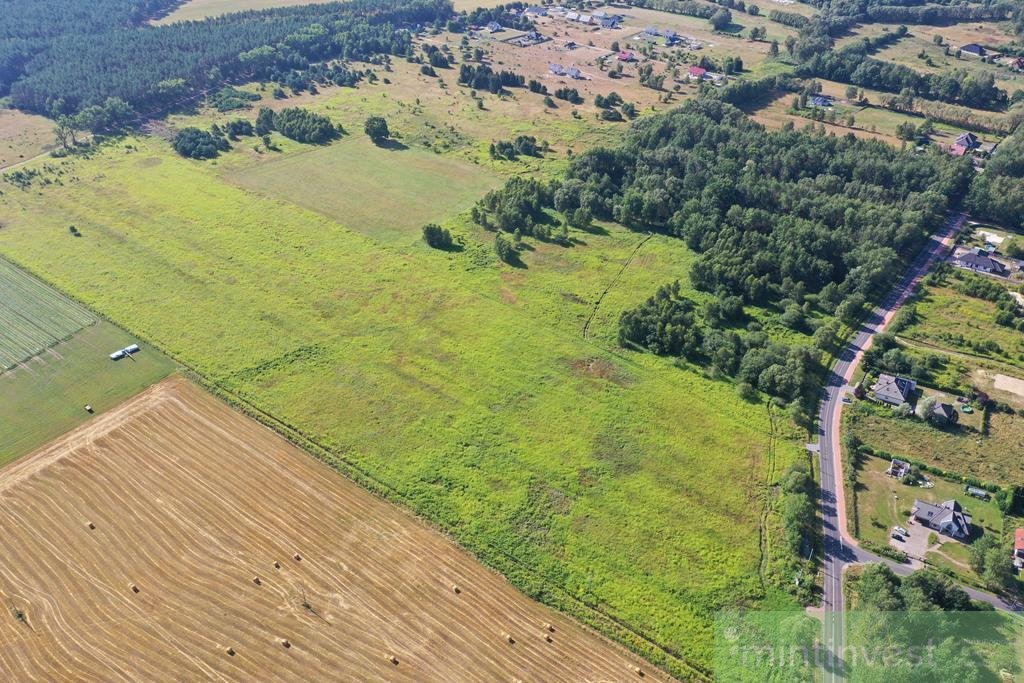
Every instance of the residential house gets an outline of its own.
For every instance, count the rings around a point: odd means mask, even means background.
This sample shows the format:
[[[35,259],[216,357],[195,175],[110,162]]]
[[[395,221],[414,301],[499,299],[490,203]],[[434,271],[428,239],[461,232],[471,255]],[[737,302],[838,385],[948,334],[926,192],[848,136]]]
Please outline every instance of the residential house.
[[[548,13],[546,8],[539,6],[530,6],[525,10],[525,14],[529,16],[546,16]]]
[[[926,416],[932,423],[941,426],[946,426],[956,424],[959,418],[959,415],[955,407],[950,404],[937,402],[932,408],[930,415]]]
[[[1008,60],[1008,65],[1011,69],[1019,71],[1024,71],[1024,57],[1015,57]]]
[[[965,513],[961,505],[955,500],[949,500],[937,505],[931,503],[915,500],[911,512],[912,518],[927,527],[947,536],[960,540],[969,538],[971,531],[971,516]]]
[[[611,16],[600,19],[600,23],[601,27],[605,29],[617,29],[622,21],[621,17],[617,16]]]
[[[811,97],[810,102],[812,106],[826,108],[833,106],[833,100],[830,96],[824,95],[816,95]]]
[[[954,257],[953,262],[955,266],[976,272],[1001,276],[1007,276],[1008,270],[1005,265],[994,259],[982,248],[976,248]]]
[[[636,62],[636,55],[631,51],[620,51],[617,56],[618,61],[625,62]]]
[[[970,150],[966,147],[962,145],[954,144],[949,147],[948,150],[950,154],[956,157],[961,157],[966,155]]]
[[[961,133],[956,139],[955,145],[960,145],[970,149],[974,149],[980,146],[980,141],[974,133],[968,132]]]
[[[661,34],[658,28],[652,27],[648,27],[644,29],[644,34],[649,37],[657,37]]]
[[[960,51],[963,54],[979,57],[985,56],[986,52],[982,46],[976,43],[969,43],[961,46]]]
[[[897,479],[903,479],[909,472],[911,467],[909,463],[898,459],[892,459],[891,463],[886,472],[886,474]]]
[[[880,374],[878,380],[871,388],[876,400],[896,406],[909,401],[916,389],[916,382],[912,379],[884,374]]]
[[[602,20],[609,17],[608,13],[602,10],[592,12],[593,18],[600,20]]]
[[[549,71],[554,75],[560,76],[565,74],[564,66],[558,64],[550,63],[549,66]]]
[[[569,21],[579,21],[580,15],[578,12],[572,12],[566,13],[566,19]]]
[[[586,14],[580,14],[578,21],[581,23],[589,25],[595,23],[596,23],[590,15]]]
[[[691,66],[688,71],[688,75],[690,80],[695,81],[702,81],[707,73],[707,70],[701,67],[697,66]]]
[[[504,30],[502,26],[498,23],[493,21],[487,24],[485,28],[489,33],[493,33],[500,32]]]

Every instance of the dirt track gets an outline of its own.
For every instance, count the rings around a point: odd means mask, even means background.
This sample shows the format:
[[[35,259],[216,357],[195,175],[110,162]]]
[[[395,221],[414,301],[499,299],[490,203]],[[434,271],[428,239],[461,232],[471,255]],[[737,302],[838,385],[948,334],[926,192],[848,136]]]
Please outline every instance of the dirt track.
[[[375,498],[265,429],[180,379],[171,378],[32,455],[0,471],[0,602],[0,678],[7,680],[547,680],[638,680],[637,666],[651,679],[664,677],[658,671],[567,618],[532,601],[413,517]]]

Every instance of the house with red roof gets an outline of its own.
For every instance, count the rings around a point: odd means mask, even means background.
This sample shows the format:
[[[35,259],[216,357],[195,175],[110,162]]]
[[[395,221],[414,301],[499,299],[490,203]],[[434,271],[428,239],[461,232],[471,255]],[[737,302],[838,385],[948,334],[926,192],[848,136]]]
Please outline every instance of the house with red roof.
[[[688,73],[691,80],[699,81],[704,79],[705,75],[707,74],[707,70],[701,67],[697,66],[691,66]]]

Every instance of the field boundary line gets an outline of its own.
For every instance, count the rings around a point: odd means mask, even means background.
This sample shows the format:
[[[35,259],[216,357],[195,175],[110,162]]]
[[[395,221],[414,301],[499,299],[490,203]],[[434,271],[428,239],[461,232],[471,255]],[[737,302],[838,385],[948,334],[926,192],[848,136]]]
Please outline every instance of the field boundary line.
[[[653,237],[655,233],[649,232],[644,238],[639,241],[611,281],[605,288],[599,296],[592,309],[584,325],[582,332],[584,339],[589,339],[589,328],[601,304],[607,295],[618,282],[627,268],[644,244]]]

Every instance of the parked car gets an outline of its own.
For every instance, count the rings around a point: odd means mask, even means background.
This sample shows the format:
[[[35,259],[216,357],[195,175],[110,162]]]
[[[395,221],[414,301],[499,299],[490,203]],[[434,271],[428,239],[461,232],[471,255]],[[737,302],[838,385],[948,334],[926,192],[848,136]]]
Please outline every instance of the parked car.
[[[904,542],[905,540],[904,536],[896,532],[891,533],[891,538],[895,540],[900,542]]]
[[[903,536],[909,536],[909,531],[904,528],[901,526],[896,526],[893,530],[894,532]]]

